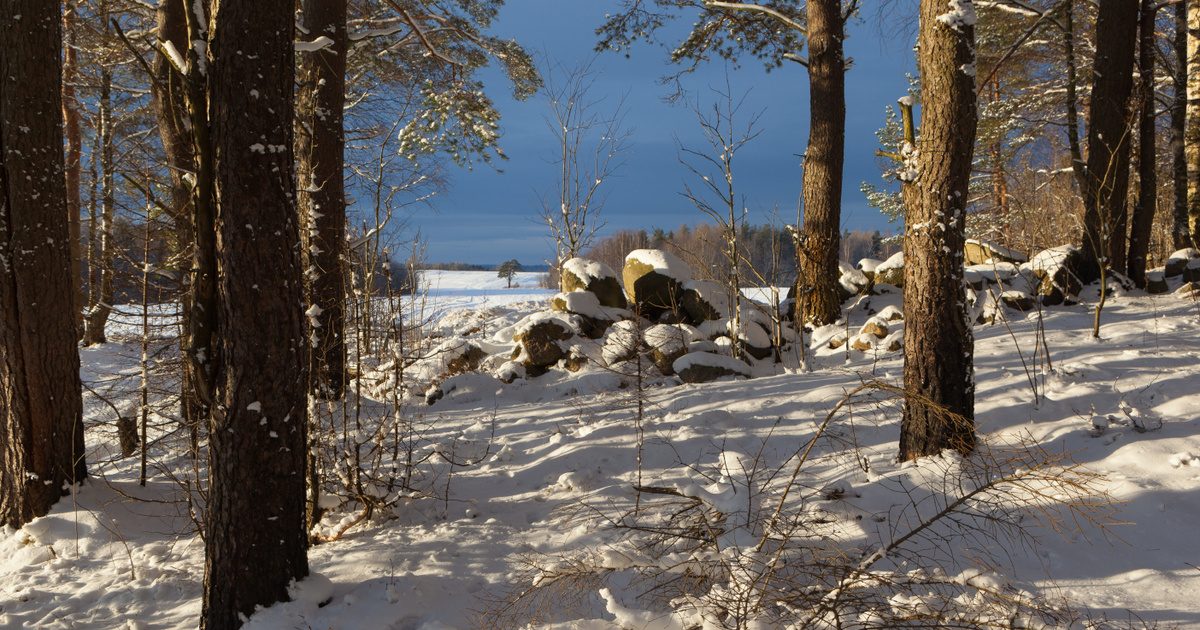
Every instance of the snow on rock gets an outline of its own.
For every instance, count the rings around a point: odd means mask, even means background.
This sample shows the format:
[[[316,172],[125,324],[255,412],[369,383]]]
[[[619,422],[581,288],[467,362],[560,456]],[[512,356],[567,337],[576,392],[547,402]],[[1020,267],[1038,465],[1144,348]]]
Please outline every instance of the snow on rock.
[[[691,280],[683,283],[684,292],[681,306],[693,324],[699,324],[705,321],[722,319],[730,316],[732,311],[729,292],[724,286],[712,281]]]
[[[675,255],[667,251],[659,249],[639,249],[629,253],[625,259],[627,266],[631,261],[647,266],[655,272],[674,279],[682,284],[692,279],[691,268]]]
[[[616,275],[612,269],[602,262],[577,257],[568,260],[562,264],[563,271],[570,273],[585,286],[596,280],[609,279],[617,279]]]
[[[634,358],[638,352],[642,333],[639,329],[639,323],[632,320],[627,320],[616,323],[607,330],[602,351],[602,357],[606,365],[611,365]]]
[[[1169,278],[1175,277],[1183,274],[1188,265],[1189,261],[1200,259],[1200,250],[1192,248],[1185,248],[1173,252],[1168,258],[1164,268],[1165,276]]]
[[[595,294],[601,306],[624,309],[627,305],[627,299],[614,271],[603,263],[576,257],[564,262],[560,276],[563,292],[589,292]]]
[[[675,360],[673,364],[674,371],[685,383],[694,383],[707,382],[727,377],[751,377],[751,370],[747,364],[730,356],[700,352],[690,352]]]
[[[691,279],[691,272],[687,265],[674,255],[663,250],[651,249],[635,250],[627,255],[622,273],[625,289],[637,313],[654,320],[664,313],[676,311],[681,307],[684,293],[684,283]]]
[[[902,287],[904,280],[904,255],[902,251],[893,255],[875,268],[875,284],[889,284],[898,287]]]
[[[858,261],[857,267],[858,269],[869,276],[873,276],[880,265],[884,262],[873,258],[864,258]]]

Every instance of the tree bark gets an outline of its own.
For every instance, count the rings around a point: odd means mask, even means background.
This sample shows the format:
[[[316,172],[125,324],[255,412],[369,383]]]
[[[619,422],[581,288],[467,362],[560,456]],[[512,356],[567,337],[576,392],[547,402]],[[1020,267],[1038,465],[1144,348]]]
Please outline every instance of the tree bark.
[[[1084,192],[1085,203],[1082,276],[1083,282],[1091,282],[1100,276],[1100,265],[1117,269],[1125,268],[1128,178],[1132,139],[1130,109],[1138,19],[1139,3],[1130,1],[1107,1],[1099,3],[1096,31],[1097,48],[1093,68],[1093,85],[1089,111],[1087,171],[1087,188]]]
[[[1155,0],[1142,0],[1140,13],[1139,40],[1139,96],[1140,100],[1138,169],[1139,177],[1138,195],[1131,222],[1126,273],[1138,287],[1144,287],[1147,261],[1158,194],[1155,111],[1156,107],[1154,81],[1156,46],[1155,19],[1157,12]]]
[[[75,84],[78,80],[78,64],[76,46],[76,4],[74,0],[67,0],[63,14],[64,41],[62,96],[66,156],[65,160],[65,181],[70,240],[70,249],[75,290],[74,302],[76,306],[75,319],[77,337],[82,335],[84,328],[82,311],[80,307],[83,303],[83,263],[81,247],[81,182],[82,138],[79,108],[75,93]]]
[[[319,51],[301,53],[297,138],[298,188],[301,215],[304,220],[304,268],[308,306],[317,306],[310,313],[310,364],[313,393],[323,398],[340,399],[343,393],[345,377],[344,311],[345,205],[343,156],[344,152],[343,116],[347,43],[345,0],[304,0],[303,5],[303,22],[309,40],[327,36],[333,42]]]
[[[1174,50],[1176,71],[1173,77],[1173,99],[1171,113],[1174,200],[1173,207],[1172,234],[1172,245],[1176,250],[1191,246],[1188,225],[1188,163],[1185,150],[1187,90],[1187,5],[1181,2],[1175,5],[1175,29],[1173,46]]]
[[[1186,72],[1185,155],[1188,168],[1188,231],[1191,247],[1200,247],[1200,0],[1187,0],[1187,55]]]
[[[817,326],[835,322],[841,317],[841,300],[838,288],[839,270],[841,192],[843,175],[845,132],[845,61],[843,53],[844,27],[840,0],[808,0],[807,9],[809,59],[808,66],[810,93],[810,135],[804,162],[804,226],[798,256],[800,289],[807,292],[802,301],[797,295],[797,304],[803,301],[806,318]]]
[[[78,352],[74,315],[76,283],[71,263],[63,146],[61,65],[62,21],[59,3],[42,0],[0,0],[0,525],[18,526],[46,513],[70,486],[86,478]]]
[[[899,448],[901,460],[906,461],[952,448],[964,454],[972,452],[976,441],[973,422],[974,385],[973,372],[973,336],[966,309],[963,278],[966,206],[977,123],[975,77],[966,71],[974,62],[974,20],[945,20],[947,4],[942,0],[921,0],[918,63],[922,95],[922,115],[917,157],[917,179],[902,187],[906,205],[904,250],[905,264],[905,295],[904,382],[906,393]]]
[[[303,290],[293,162],[294,13],[292,0],[217,0],[212,21],[209,105],[217,195],[216,236],[218,259],[219,361],[210,435],[210,490],[206,528],[206,568],[201,629],[235,628],[257,608],[288,599],[288,584],[308,576],[305,507],[305,462],[307,425]]]

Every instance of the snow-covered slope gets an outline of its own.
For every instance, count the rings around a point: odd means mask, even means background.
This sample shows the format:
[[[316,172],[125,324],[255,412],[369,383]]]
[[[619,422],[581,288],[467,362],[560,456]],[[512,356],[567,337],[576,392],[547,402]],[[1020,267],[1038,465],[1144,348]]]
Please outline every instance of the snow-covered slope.
[[[637,584],[613,567],[610,582],[566,585],[551,599],[535,600],[528,609],[503,605],[544,577],[530,567],[564,567],[563,559],[588,557],[598,566],[629,564],[624,532],[610,525],[632,502],[634,483],[677,488],[705,485],[729,472],[731,453],[749,453],[770,469],[787,462],[846,392],[871,379],[900,383],[900,355],[842,351],[818,355],[809,374],[761,363],[753,380],[659,387],[648,391],[640,474],[634,396],[608,371],[557,372],[505,386],[480,379],[467,393],[409,411],[423,427],[423,438],[466,466],[431,468],[431,497],[412,499],[310,552],[311,570],[332,582],[331,601],[322,607],[306,595],[254,615],[251,628],[439,628],[496,627],[520,614],[543,623],[573,621],[578,628],[643,627],[662,615],[638,616]],[[1045,326],[1052,369],[1031,375],[1038,315],[1010,312],[1010,323],[976,327],[977,426],[989,449],[1002,450],[1021,440],[1064,454],[1104,477],[1102,485],[1118,503],[1108,528],[1064,519],[1060,533],[1030,523],[1038,543],[1027,548],[981,538],[961,553],[1001,552],[1000,578],[1066,598],[1093,617],[1200,627],[1200,376],[1200,307],[1174,294],[1151,297],[1140,294],[1109,298],[1100,341],[1091,339],[1091,303],[1046,310]],[[89,411],[92,469],[101,474],[47,516],[16,532],[0,532],[0,628],[191,628],[199,612],[203,553],[177,483],[157,473],[144,489],[137,486],[134,461],[112,458],[111,411],[92,399]],[[895,488],[921,468],[895,463],[900,407],[893,398],[862,397],[817,446],[800,491],[857,545],[868,549],[904,526],[906,497]],[[493,308],[496,327],[510,324],[534,307],[508,303],[549,297],[519,275],[523,289],[503,289],[504,280],[437,271],[427,275],[437,307]],[[115,345],[83,351],[85,381],[121,370],[134,374],[133,349]],[[851,326],[861,325],[867,314],[851,314]]]

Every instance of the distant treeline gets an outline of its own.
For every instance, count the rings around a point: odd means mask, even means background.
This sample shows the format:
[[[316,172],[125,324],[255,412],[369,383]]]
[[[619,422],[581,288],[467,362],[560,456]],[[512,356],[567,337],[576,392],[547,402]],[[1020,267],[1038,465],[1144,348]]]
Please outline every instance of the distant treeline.
[[[667,249],[688,263],[698,278],[723,281],[730,271],[725,252],[726,244],[720,227],[709,224],[700,224],[693,226],[683,225],[672,230],[657,228],[650,230],[623,230],[601,239],[586,253],[586,257],[604,262],[620,273],[626,254],[635,249],[650,248]],[[770,225],[747,225],[740,230],[737,244],[741,261],[739,273],[743,285],[761,285],[790,286],[796,279],[796,251],[790,235],[785,229]],[[886,258],[899,249],[898,245],[885,242],[885,236],[878,231],[843,231],[841,239],[841,258],[852,265],[862,258]]]
[[[500,263],[490,264],[478,264],[458,262],[442,262],[438,263],[422,262],[420,266],[422,269],[431,270],[454,271],[496,271],[500,268]],[[545,272],[549,270],[549,265],[543,264],[529,264],[522,262],[520,270],[526,272]]]

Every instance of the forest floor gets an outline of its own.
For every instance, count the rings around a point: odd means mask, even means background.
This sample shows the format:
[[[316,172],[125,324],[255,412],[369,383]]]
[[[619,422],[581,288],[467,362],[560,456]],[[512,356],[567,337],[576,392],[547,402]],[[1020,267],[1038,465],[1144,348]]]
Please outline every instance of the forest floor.
[[[902,382],[901,354],[822,349],[803,373],[794,358],[757,364],[754,379],[691,385],[660,378],[644,392],[643,448],[638,449],[637,398],[625,378],[606,370],[557,371],[532,379],[465,387],[431,406],[415,401],[422,452],[435,453],[414,479],[426,489],[309,551],[313,574],[295,600],[259,612],[247,626],[254,628],[428,629],[490,627],[531,620],[578,628],[671,627],[654,615],[633,615],[639,586],[628,574],[630,531],[611,526],[629,512],[634,484],[669,488],[720,485],[751,506],[762,499],[731,480],[730,460],[751,456],[758,470],[782,470],[846,393],[867,381]],[[1200,304],[1176,294],[1148,296],[1139,291],[1109,297],[1100,340],[1091,338],[1093,296],[1086,293],[1081,304],[1046,309],[1043,323],[1051,365],[1034,367],[1038,314],[1010,312],[1008,323],[976,326],[976,423],[986,451],[1024,444],[1070,459],[1103,476],[1098,487],[1117,502],[1107,520],[1028,521],[1024,538],[986,537],[947,542],[955,558],[983,557],[998,580],[1063,599],[1094,621],[1200,628]],[[17,531],[0,531],[0,628],[192,628],[199,614],[204,556],[179,480],[186,477],[180,445],[165,438],[151,444],[149,481],[139,487],[137,457],[119,458],[111,407],[85,394],[92,480],[59,503],[52,513]],[[920,467],[896,462],[901,407],[894,398],[874,394],[859,398],[818,441],[796,496],[819,509],[856,549],[887,543],[916,512],[904,482]],[[447,328],[475,321],[486,336],[545,306],[550,293],[537,289],[534,274],[522,274],[516,290],[484,272],[437,272],[428,300]],[[133,392],[140,346],[119,340],[82,352],[83,378],[94,390]],[[578,580],[546,596],[513,600],[543,574],[572,558],[607,568],[595,581]],[[354,518],[355,510],[343,504],[321,528],[328,534]],[[135,404],[132,393],[115,404],[124,412]],[[867,316],[851,311],[853,325]]]

